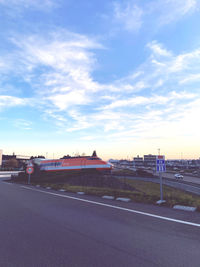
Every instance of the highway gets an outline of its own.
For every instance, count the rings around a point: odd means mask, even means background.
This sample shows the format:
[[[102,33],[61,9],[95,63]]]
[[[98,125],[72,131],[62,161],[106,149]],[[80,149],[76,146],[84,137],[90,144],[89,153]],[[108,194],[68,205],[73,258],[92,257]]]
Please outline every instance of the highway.
[[[121,266],[126,267],[149,266],[193,266],[199,267],[200,235],[200,214],[196,212],[185,212],[157,206],[132,203],[125,203],[103,199],[98,197],[84,196],[39,188],[6,183],[1,178],[0,183],[0,234],[1,238],[0,255],[0,266],[9,267],[50,266],[58,266],[77,267],[81,266],[90,267],[103,267]]]
[[[200,178],[198,177],[193,176],[189,175],[187,175],[183,174],[183,181],[196,184],[200,185]],[[164,174],[163,172],[163,177],[174,180],[178,180],[174,177],[174,173],[165,172]]]

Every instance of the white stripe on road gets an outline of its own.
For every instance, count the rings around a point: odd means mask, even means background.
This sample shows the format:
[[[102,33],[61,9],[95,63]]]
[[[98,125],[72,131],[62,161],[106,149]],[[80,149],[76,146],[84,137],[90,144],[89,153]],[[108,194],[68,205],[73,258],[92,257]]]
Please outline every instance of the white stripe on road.
[[[167,217],[157,215],[149,213],[139,211],[122,207],[112,205],[103,203],[79,198],[66,195],[50,192],[45,191],[32,188],[25,186],[20,186],[23,188],[28,189],[34,191],[41,192],[47,194],[48,194],[65,198],[67,198],[80,201],[97,205],[102,206],[108,207],[129,212],[138,214],[143,215],[160,219],[164,220],[188,225],[193,226],[200,227],[200,224],[187,221],[179,220]]]

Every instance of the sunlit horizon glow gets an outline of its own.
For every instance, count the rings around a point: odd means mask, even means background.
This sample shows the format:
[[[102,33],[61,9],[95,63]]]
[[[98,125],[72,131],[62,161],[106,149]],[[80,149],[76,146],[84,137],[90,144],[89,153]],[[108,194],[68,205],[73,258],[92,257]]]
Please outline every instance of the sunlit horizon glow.
[[[199,159],[200,155],[199,125],[200,103],[200,26],[200,3],[196,0],[153,0],[91,1],[37,0],[0,0],[1,25],[0,65],[0,106],[1,138],[0,147],[4,154],[31,155],[41,155],[57,158],[67,154],[82,154],[91,155],[94,149],[102,159],[131,159],[137,155],[158,154],[158,147],[167,159]]]

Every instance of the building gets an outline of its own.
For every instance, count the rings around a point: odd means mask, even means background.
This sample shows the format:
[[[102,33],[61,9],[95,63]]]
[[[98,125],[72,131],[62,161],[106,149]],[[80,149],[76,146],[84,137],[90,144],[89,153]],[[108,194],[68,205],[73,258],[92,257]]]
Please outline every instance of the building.
[[[0,167],[2,164],[2,154],[3,152],[0,148]]]
[[[133,161],[135,168],[139,168],[143,166],[144,166],[144,164],[143,157],[139,157],[139,155],[136,156],[138,157],[134,157],[133,160]]]
[[[26,156],[16,155],[14,153],[11,155],[2,155],[2,167],[4,168],[8,168],[12,169],[16,168],[20,168],[24,167],[25,162],[29,159],[30,159],[30,156]]]
[[[151,167],[156,167],[156,155],[148,154],[150,155],[144,155],[144,166]]]

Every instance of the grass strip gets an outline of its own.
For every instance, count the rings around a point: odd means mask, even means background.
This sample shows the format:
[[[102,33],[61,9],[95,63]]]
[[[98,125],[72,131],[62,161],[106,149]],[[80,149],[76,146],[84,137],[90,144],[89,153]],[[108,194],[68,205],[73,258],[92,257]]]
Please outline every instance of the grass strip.
[[[114,196],[115,198],[120,197],[124,197],[129,198],[134,202],[150,204],[155,204],[160,198],[160,185],[150,182],[126,179],[122,181],[134,187],[134,191],[125,190],[103,187],[81,186],[77,186],[71,185],[64,183],[57,184],[49,183],[41,183],[40,185],[43,187],[50,187],[55,190],[64,189],[68,192],[76,193],[81,191],[88,195],[103,196],[103,195]],[[197,211],[200,211],[200,197],[191,193],[190,193],[164,185],[163,186],[163,198],[167,201],[162,205],[172,207],[176,205],[192,206],[197,207]]]

